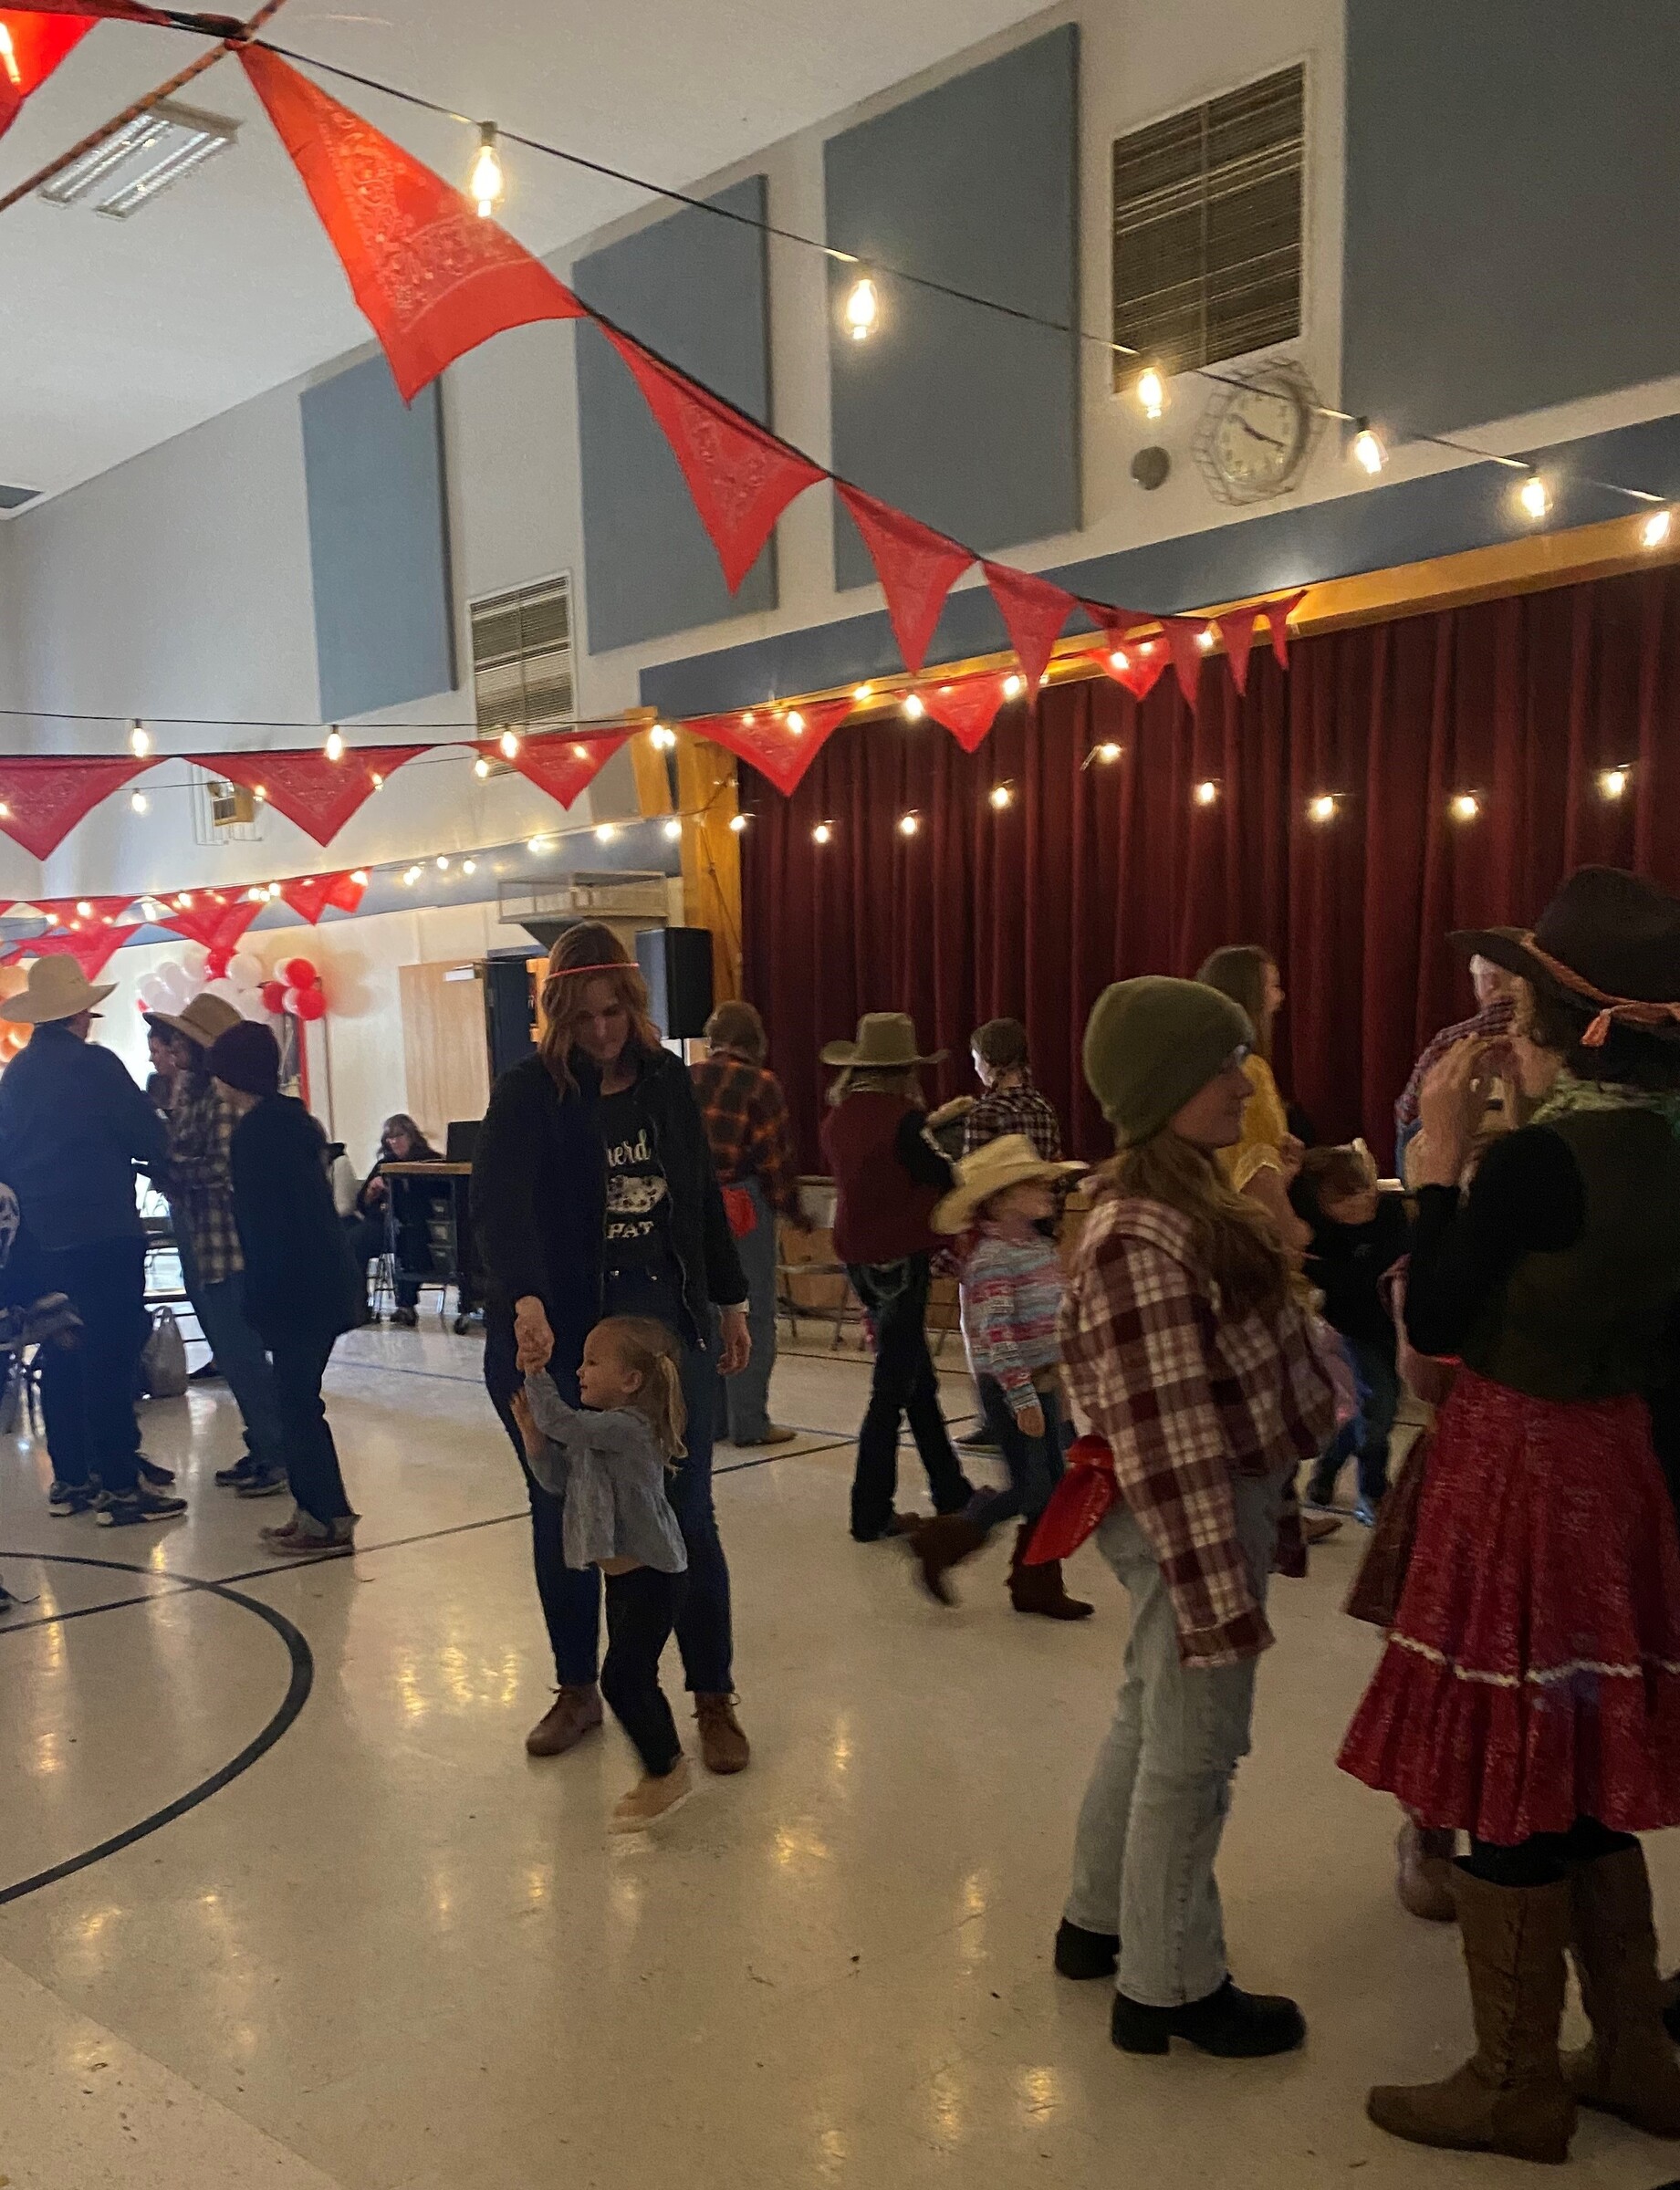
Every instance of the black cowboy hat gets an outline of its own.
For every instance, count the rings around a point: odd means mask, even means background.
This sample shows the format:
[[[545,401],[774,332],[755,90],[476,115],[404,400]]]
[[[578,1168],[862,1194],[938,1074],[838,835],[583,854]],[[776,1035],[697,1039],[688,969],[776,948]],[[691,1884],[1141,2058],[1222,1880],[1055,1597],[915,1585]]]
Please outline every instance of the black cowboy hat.
[[[1680,902],[1641,876],[1604,866],[1581,869],[1563,884],[1529,934],[1501,928],[1457,933],[1452,939],[1460,948],[1495,963],[1550,994],[1576,1006],[1595,1005],[1646,1032],[1680,1041]],[[1637,1006],[1675,1006],[1675,1016],[1649,1017]]]

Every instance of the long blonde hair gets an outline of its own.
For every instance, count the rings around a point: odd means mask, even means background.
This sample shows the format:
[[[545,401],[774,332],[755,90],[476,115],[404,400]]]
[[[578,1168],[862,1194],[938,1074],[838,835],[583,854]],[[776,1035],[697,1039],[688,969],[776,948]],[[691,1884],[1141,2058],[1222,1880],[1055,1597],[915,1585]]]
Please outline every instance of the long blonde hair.
[[[624,1367],[642,1375],[641,1388],[624,1403],[626,1408],[642,1415],[649,1424],[660,1450],[670,1463],[685,1456],[684,1434],[687,1417],[675,1341],[668,1328],[651,1318],[628,1316],[603,1319],[591,1335],[605,1335]]]
[[[1254,1050],[1269,1065],[1273,1058],[1273,1013],[1267,1008],[1267,971],[1276,968],[1276,962],[1269,952],[1255,944],[1222,946],[1205,960],[1195,976],[1198,981],[1216,989],[1240,1006],[1247,1014],[1255,1030]]]
[[[643,976],[613,931],[601,923],[583,923],[561,934],[552,946],[540,996],[543,1027],[538,1048],[545,1067],[563,1094],[577,1092],[569,1060],[577,1021],[583,1009],[584,992],[591,979],[608,979],[630,1022],[631,1040],[650,1055],[660,1048],[660,1034],[651,1017],[649,990]]]
[[[1256,1312],[1272,1314],[1282,1309],[1291,1290],[1291,1268],[1274,1221],[1260,1204],[1230,1187],[1213,1156],[1168,1128],[1141,1144],[1122,1151],[1104,1169],[1103,1174],[1122,1194],[1160,1202],[1191,1220],[1193,1246],[1200,1263],[1219,1288],[1223,1311],[1236,1321]]]

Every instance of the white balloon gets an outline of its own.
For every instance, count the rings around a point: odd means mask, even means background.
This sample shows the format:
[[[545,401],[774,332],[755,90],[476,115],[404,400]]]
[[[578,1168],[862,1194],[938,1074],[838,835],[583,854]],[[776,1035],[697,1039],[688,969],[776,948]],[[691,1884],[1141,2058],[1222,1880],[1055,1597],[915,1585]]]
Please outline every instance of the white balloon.
[[[230,979],[224,977],[210,982],[203,993],[237,1007],[238,995],[234,984]]]
[[[154,972],[143,977],[138,985],[137,993],[141,1003],[145,1009],[153,1011],[167,1007],[165,1004],[166,986],[158,972]]]
[[[296,987],[287,986],[283,1001],[282,1010],[288,1015],[296,1015],[299,992]]]
[[[162,1000],[161,1008],[178,1013],[188,1000],[191,991],[185,972],[178,965],[171,964],[160,969],[155,978]]]
[[[179,963],[190,975],[197,975],[203,973],[207,964],[209,954],[207,948],[201,944],[189,942],[184,946]]]

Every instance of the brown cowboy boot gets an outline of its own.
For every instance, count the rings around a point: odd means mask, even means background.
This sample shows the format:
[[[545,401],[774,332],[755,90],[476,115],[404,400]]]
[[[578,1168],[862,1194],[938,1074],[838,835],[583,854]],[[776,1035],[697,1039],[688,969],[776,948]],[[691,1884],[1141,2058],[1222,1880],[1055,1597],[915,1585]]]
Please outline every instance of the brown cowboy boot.
[[[1066,1593],[1060,1560],[1027,1565],[1026,1554],[1037,1524],[1024,1519],[1018,1527],[1007,1584],[1015,1611],[1062,1621],[1076,1621],[1090,1616],[1095,1609],[1090,1603],[1073,1599]]]
[[[1453,1857],[1456,1837],[1456,1832],[1421,1828],[1408,1817],[1397,1839],[1396,1895],[1407,1912],[1427,1922],[1451,1923],[1456,1918],[1456,1906],[1453,1892]]]
[[[1571,1949],[1593,2038],[1587,2047],[1564,2060],[1565,2074],[1580,2103],[1608,2112],[1653,2136],[1680,2139],[1680,2068],[1664,2024],[1664,1987],[1659,1973],[1651,1889],[1643,1849],[1636,1846],[1579,1866],[1570,1877],[1573,1917]]]
[[[560,1687],[549,1709],[527,1736],[526,1753],[535,1757],[548,1757],[565,1753],[603,1723],[602,1702],[598,1685]]]
[[[956,1601],[945,1579],[948,1570],[979,1551],[987,1538],[985,1531],[960,1514],[937,1516],[917,1527],[911,1539],[911,1548],[916,1559],[919,1578],[927,1591],[938,1603],[949,1607]]]
[[[694,1694],[703,1762],[709,1772],[724,1777],[746,1769],[751,1755],[749,1743],[736,1714],[734,1694]]]
[[[1576,2118],[1576,2102],[1561,2070],[1557,2044],[1566,1989],[1566,1953],[1572,1917],[1570,1882],[1519,1888],[1495,1886],[1459,1868],[1454,1884],[1477,2039],[1473,2060],[1443,2082],[1415,2087],[1378,2087],[1369,2093],[1367,2113],[1378,2126],[1410,2142],[1442,2148],[1497,2153],[1520,2159],[1553,2164],[1566,2161]]]

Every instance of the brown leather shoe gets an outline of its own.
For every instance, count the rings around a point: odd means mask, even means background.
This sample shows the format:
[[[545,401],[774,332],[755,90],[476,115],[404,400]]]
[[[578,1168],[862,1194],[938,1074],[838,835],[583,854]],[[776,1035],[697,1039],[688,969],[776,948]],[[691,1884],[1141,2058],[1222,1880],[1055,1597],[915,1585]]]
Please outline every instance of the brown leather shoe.
[[[562,1686],[549,1709],[526,1737],[527,1754],[539,1758],[561,1755],[578,1744],[587,1733],[601,1726],[604,1712],[599,1687],[593,1684],[587,1686]]]
[[[1343,1524],[1340,1517],[1325,1514],[1304,1513],[1301,1517],[1301,1529],[1304,1541],[1310,1546],[1326,1540],[1339,1533]]]
[[[986,1533],[961,1515],[938,1516],[918,1527],[910,1541],[917,1564],[918,1576],[928,1594],[937,1602],[949,1608],[955,1601],[946,1577],[949,1570],[984,1548]]]
[[[694,1698],[703,1761],[709,1772],[725,1777],[745,1770],[750,1759],[750,1746],[736,1715],[733,1695],[695,1695]]]

